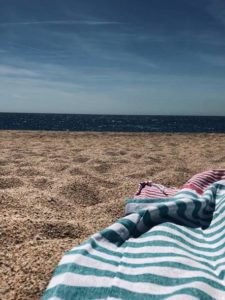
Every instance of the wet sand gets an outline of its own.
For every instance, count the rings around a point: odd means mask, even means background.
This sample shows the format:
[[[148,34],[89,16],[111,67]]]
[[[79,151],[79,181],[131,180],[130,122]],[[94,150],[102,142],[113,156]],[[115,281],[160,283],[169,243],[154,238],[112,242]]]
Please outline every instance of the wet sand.
[[[109,225],[118,218],[123,216],[124,206],[124,199],[133,195],[140,181],[150,179],[158,183],[171,186],[180,186],[196,173],[212,168],[225,168],[225,134],[186,134],[130,133],[93,133],[0,131],[1,154],[0,159],[0,294],[1,300],[20,299],[39,299],[50,280],[51,274],[64,252],[83,241],[91,235]]]

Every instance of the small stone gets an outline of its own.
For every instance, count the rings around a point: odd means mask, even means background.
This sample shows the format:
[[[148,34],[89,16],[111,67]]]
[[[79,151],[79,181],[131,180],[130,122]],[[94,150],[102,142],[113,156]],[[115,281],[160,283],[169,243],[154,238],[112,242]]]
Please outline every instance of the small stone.
[[[38,233],[34,238],[35,241],[42,240],[42,238]]]
[[[6,288],[1,288],[0,290],[0,294],[4,295],[5,294],[11,289],[8,287],[4,287]]]
[[[54,197],[50,197],[46,200],[48,200],[48,202],[56,202],[56,199]]]

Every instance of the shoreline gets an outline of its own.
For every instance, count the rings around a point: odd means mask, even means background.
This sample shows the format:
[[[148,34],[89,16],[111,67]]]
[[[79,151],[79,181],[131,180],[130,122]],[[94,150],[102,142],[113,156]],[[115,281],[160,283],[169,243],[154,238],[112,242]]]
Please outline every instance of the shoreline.
[[[87,238],[92,234],[106,227],[122,216],[124,212],[124,199],[133,195],[140,181],[150,179],[158,183],[170,186],[181,186],[194,174],[208,169],[225,168],[225,156],[224,151],[225,133],[168,133],[92,132],[42,131],[0,130],[1,155],[0,160],[0,227],[0,250],[2,254],[0,273],[2,284],[0,288],[0,299],[39,299],[48,283],[52,272],[65,251],[70,249]]]
[[[26,133],[31,134],[60,134],[82,135],[88,134],[111,135],[221,135],[225,135],[225,132],[173,132],[169,132],[165,131],[159,132],[155,131],[149,132],[151,131],[147,132],[141,131],[143,132],[133,131],[132,132],[126,131],[93,131],[80,131],[60,130],[29,130],[13,129],[7,130],[9,129],[0,129],[0,134],[5,133],[11,133],[11,134],[15,133],[26,134]]]

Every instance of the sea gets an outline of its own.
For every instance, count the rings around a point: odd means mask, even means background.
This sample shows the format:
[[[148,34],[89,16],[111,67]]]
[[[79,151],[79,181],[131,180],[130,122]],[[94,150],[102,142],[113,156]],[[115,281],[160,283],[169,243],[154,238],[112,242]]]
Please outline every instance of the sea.
[[[36,130],[59,131],[85,131],[108,132],[176,132],[199,133],[203,132],[210,133],[225,133],[225,117],[207,116],[187,116],[135,115],[104,115],[82,114],[60,114],[38,113],[0,113],[0,130]]]

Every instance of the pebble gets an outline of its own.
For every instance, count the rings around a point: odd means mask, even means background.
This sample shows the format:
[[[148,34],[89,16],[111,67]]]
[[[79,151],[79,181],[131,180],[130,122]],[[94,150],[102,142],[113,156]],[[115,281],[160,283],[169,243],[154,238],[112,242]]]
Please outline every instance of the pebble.
[[[48,200],[48,202],[56,202],[56,199],[54,197],[50,197],[46,200]]]

